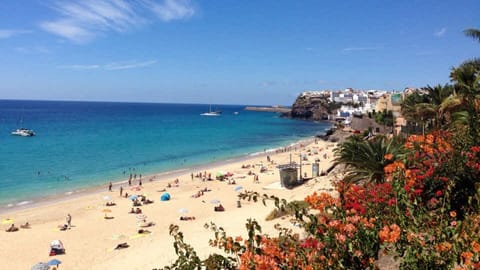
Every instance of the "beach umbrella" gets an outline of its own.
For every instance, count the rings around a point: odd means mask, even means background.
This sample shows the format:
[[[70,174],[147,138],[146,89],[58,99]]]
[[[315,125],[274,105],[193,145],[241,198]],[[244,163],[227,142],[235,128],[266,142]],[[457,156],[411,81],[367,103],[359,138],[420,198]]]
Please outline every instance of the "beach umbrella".
[[[138,195],[132,195],[128,198],[133,201],[134,200],[138,198]]]
[[[185,214],[188,213],[188,209],[185,208],[181,208],[177,211],[181,214]]]
[[[220,177],[225,175],[226,173],[222,171],[218,171],[216,174],[217,177]]]
[[[234,188],[235,191],[239,191],[243,189],[243,187],[242,186],[238,186]]]
[[[215,204],[220,204],[220,200],[216,199],[214,199],[210,201],[210,203]]]
[[[14,220],[9,218],[4,219],[2,220],[2,224],[10,224],[14,222]]]
[[[163,201],[167,201],[170,200],[170,196],[171,197],[169,193],[166,193],[162,194],[160,198],[162,202]]]
[[[50,265],[46,263],[40,262],[38,263],[33,266],[32,266],[31,270],[48,270],[50,267]]]
[[[53,259],[49,261],[48,264],[48,265],[52,266],[56,265],[54,266],[59,266],[57,265],[62,264],[60,263],[62,262],[57,259]]]

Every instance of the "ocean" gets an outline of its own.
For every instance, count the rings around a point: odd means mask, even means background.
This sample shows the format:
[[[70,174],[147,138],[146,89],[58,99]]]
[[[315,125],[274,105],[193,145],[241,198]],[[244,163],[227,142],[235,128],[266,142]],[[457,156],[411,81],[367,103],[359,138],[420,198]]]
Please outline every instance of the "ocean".
[[[106,102],[36,101],[14,100],[0,100],[0,210],[37,202],[43,198],[59,195],[71,194],[89,188],[106,184],[110,181],[123,181],[128,179],[129,174],[146,175],[190,168],[222,160],[242,157],[285,146],[297,141],[325,131],[332,124],[324,122],[312,122],[281,118],[277,113],[244,111],[245,105],[212,105],[223,112],[221,116],[215,117],[201,116],[200,114],[209,110],[209,105],[197,104],[128,103]],[[35,130],[37,136],[31,137],[12,136],[11,132],[21,126]]]

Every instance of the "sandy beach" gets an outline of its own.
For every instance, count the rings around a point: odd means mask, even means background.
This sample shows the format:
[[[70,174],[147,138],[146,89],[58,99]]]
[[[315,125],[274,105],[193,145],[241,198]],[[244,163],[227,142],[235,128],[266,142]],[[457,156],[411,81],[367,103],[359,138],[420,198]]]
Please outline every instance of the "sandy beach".
[[[332,189],[329,177],[317,177],[293,189],[281,188],[278,164],[287,164],[291,158],[298,162],[300,155],[306,155],[307,160],[302,161],[302,174],[306,173],[309,179],[312,175],[312,164],[316,159],[320,159],[320,170],[326,170],[332,163],[334,143],[313,139],[293,147],[288,151],[268,153],[218,165],[207,165],[197,171],[180,173],[180,175],[166,174],[142,177],[142,187],[137,188],[139,179],[133,181],[130,187],[126,181],[113,184],[112,191],[108,191],[106,181],[104,189],[57,201],[51,201],[28,208],[15,210],[0,215],[2,232],[0,244],[2,267],[6,269],[29,269],[38,262],[46,262],[55,258],[61,261],[60,269],[145,269],[160,268],[174,261],[176,257],[173,246],[173,239],[169,234],[169,224],[178,224],[185,237],[186,241],[193,246],[202,258],[219,250],[209,247],[208,242],[213,236],[211,232],[204,228],[204,224],[212,222],[224,228],[229,235],[246,237],[245,223],[248,218],[256,219],[261,225],[264,233],[275,235],[274,225],[281,221],[284,226],[293,226],[286,220],[265,221],[265,217],[274,209],[273,203],[266,204],[243,201],[241,207],[237,208],[238,192],[253,191],[277,196],[289,200],[301,200],[315,191],[327,191]],[[138,234],[139,226],[143,221],[135,214],[128,213],[132,207],[132,200],[120,195],[120,185],[129,195],[144,195],[154,203],[139,206],[147,222],[154,222],[154,226],[144,228],[151,232],[147,234]],[[229,172],[233,174],[228,180],[234,180],[235,184],[217,180],[203,181],[201,177],[191,177],[191,172],[195,175],[207,172],[214,179],[218,172]],[[62,240],[67,253],[61,255],[49,256],[51,240]],[[4,232],[13,223],[17,227],[27,222],[32,226],[28,229],[21,228],[15,232]],[[63,231],[58,228],[65,223],[67,214],[72,215],[71,228]],[[216,200],[225,207],[225,212],[215,212]],[[171,197],[169,201],[161,201],[160,197],[167,191]],[[127,242],[130,247],[116,250],[116,245]],[[195,220],[180,220],[181,216],[195,217]],[[115,206],[106,206],[106,202],[115,202]],[[258,183],[254,182],[254,174],[258,176]],[[262,167],[268,168],[266,172],[260,172]],[[203,189],[209,190],[201,195]],[[243,169],[242,165],[251,166]],[[174,183],[178,177],[178,184]]]

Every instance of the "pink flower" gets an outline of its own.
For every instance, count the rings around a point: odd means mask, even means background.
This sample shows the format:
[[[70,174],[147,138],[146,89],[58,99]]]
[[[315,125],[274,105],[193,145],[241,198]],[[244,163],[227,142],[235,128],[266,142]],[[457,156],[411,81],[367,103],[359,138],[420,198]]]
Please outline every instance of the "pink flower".
[[[344,243],[346,240],[346,236],[344,234],[336,233],[335,232],[335,237],[340,243]]]

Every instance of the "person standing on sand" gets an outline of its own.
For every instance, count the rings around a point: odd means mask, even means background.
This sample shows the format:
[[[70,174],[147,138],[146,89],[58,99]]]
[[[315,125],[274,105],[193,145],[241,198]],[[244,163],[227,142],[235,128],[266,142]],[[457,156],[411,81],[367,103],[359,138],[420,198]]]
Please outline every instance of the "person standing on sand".
[[[120,196],[122,196],[123,192],[123,186],[121,186],[120,189]]]
[[[110,182],[108,188],[109,191],[112,191],[112,182]]]
[[[70,229],[71,227],[71,222],[72,218],[70,214],[67,214],[66,219],[67,224]]]

